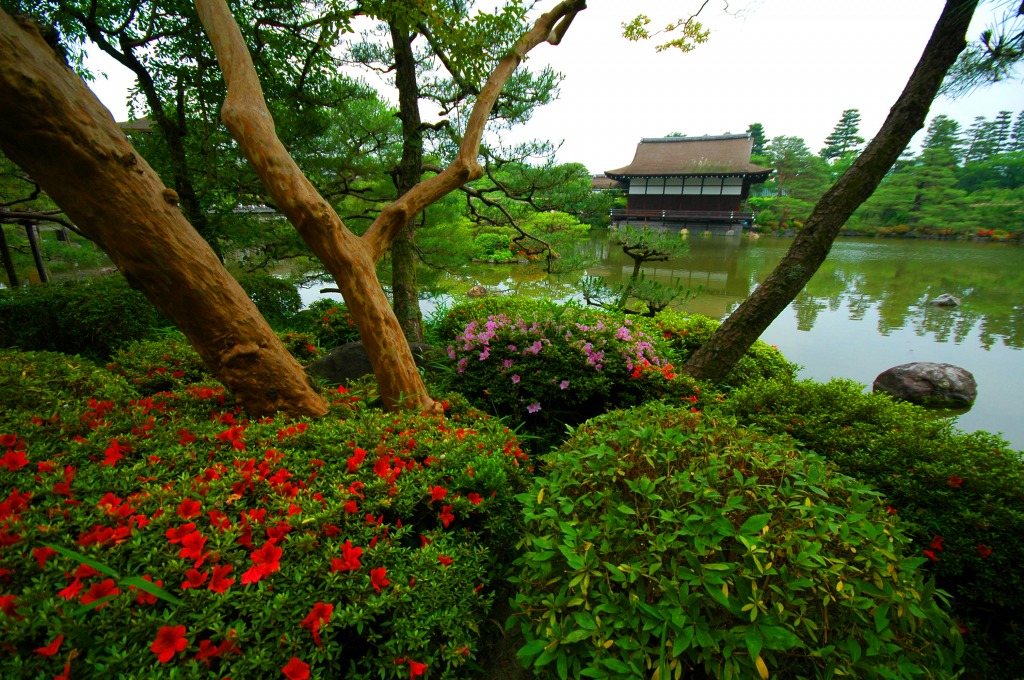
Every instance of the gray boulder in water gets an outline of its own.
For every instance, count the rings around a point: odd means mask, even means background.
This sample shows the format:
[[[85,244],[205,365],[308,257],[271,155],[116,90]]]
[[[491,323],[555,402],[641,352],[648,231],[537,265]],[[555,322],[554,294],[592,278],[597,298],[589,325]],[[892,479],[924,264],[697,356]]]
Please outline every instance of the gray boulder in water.
[[[950,294],[943,294],[929,300],[929,304],[936,306],[953,307],[961,305],[961,300]]]
[[[306,368],[307,373],[332,385],[339,384],[347,387],[352,382],[367,375],[373,375],[373,369],[362,342],[352,342],[333,348],[324,356],[309,364]],[[424,367],[438,353],[432,346],[422,343],[410,343],[417,366]]]
[[[879,375],[874,381],[873,390],[877,392],[885,392],[895,397],[923,406],[945,408],[968,408],[972,406],[977,396],[977,386],[973,375],[965,369],[950,364],[926,362],[915,362],[890,368]]]

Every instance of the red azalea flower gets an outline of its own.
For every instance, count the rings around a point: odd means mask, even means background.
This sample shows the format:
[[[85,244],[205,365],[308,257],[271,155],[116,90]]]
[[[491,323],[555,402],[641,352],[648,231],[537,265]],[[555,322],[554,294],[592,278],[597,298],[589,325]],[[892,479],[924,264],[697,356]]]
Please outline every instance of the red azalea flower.
[[[923,552],[926,557],[933,562],[937,562],[938,559],[935,553],[931,550],[924,550]]]
[[[929,548],[940,552],[944,550],[944,537],[937,535],[935,535],[930,543]]]
[[[23,620],[25,617],[17,613],[17,596],[10,594],[6,595],[0,595],[0,612],[2,612],[8,617],[19,620]]]
[[[57,554],[57,552],[51,548],[45,546],[40,548],[34,548],[32,551],[33,556],[37,561],[41,569],[45,568],[45,564],[50,557]]]
[[[317,602],[309,613],[300,624],[300,627],[305,627],[310,628],[316,645],[322,647],[320,635],[320,628],[329,622],[333,612],[333,605],[321,602]]]
[[[886,507],[888,514],[892,515],[897,514],[897,509],[890,505]]]
[[[228,588],[235,583],[235,579],[228,579],[227,576],[234,568],[230,565],[214,566],[209,586],[210,590],[220,593],[225,593]]]
[[[355,514],[359,512],[357,501],[353,500],[349,500],[344,504],[344,508],[345,512],[351,514]]]
[[[443,555],[439,555],[438,559],[441,563],[443,565],[447,566],[453,564],[453,559],[447,556]]]
[[[977,548],[979,554],[982,559],[987,559],[991,555],[993,551],[989,548],[983,544],[979,544]]]
[[[0,465],[6,467],[8,471],[14,472],[28,464],[28,460],[24,451],[18,451],[8,450],[3,457],[0,457]]]
[[[181,542],[182,549],[179,552],[179,557],[196,560],[195,568],[200,567],[205,560],[205,556],[202,552],[207,540],[199,531],[194,531],[182,537]]]
[[[342,558],[332,558],[332,565],[331,569],[332,573],[340,571],[354,571],[359,569],[361,565],[359,559],[363,552],[362,548],[357,547],[353,547],[349,539],[342,545]]]
[[[352,456],[347,459],[347,467],[349,472],[355,472],[360,464],[364,461],[366,455],[366,451],[360,448],[356,448],[353,452]]]
[[[309,676],[309,665],[303,662],[296,657],[292,657],[286,666],[282,668],[282,673],[290,680],[308,680]]]
[[[370,573],[371,579],[371,584],[380,595],[382,587],[386,587],[390,585],[390,581],[386,577],[386,568],[382,567],[371,569]]]
[[[64,599],[70,600],[76,598],[80,595],[83,585],[80,579],[76,578],[71,584],[58,592],[58,596]]]
[[[189,535],[196,530],[196,524],[191,522],[176,528],[170,528],[166,530],[165,535],[171,544],[180,543],[184,537]]]
[[[124,453],[133,451],[130,445],[121,445],[116,437],[109,440],[110,446],[104,451],[105,457],[101,464],[107,466],[114,467],[118,461],[124,457],[123,454]]]
[[[182,624],[178,626],[162,626],[158,631],[156,639],[152,643],[150,648],[157,656],[160,663],[166,663],[171,660],[175,654],[184,650],[188,645],[188,641],[185,637],[186,629]]]
[[[250,554],[250,559],[254,562],[254,566],[245,572],[242,577],[242,583],[246,585],[260,580],[267,575],[280,570],[280,558],[282,554],[283,550],[269,541],[260,549]]]
[[[98,583],[91,584],[88,591],[81,597],[81,604],[86,605],[98,600],[110,596],[117,596],[121,591],[117,588],[113,579],[106,579]],[[107,603],[105,602],[99,605],[96,609],[102,609]]]
[[[409,658],[408,662],[410,670],[410,680],[423,675],[427,668],[427,664],[414,661]]]
[[[955,488],[959,488],[962,484],[964,480],[956,475],[950,475],[947,480],[947,484],[951,487]]]
[[[481,497],[478,493],[472,492],[467,494],[467,498],[471,504],[475,505],[479,504],[483,501]]]
[[[177,510],[178,516],[186,520],[199,516],[201,513],[201,505],[200,501],[186,498],[187,499],[183,499]]]
[[[440,519],[442,520],[444,528],[448,528],[451,523],[455,518],[451,511],[452,505],[447,505],[442,507],[442,510],[440,514]]]
[[[209,511],[207,513],[212,525],[217,528],[222,532],[231,528],[231,522],[227,515],[221,511],[215,509]]]
[[[60,635],[48,645],[34,650],[35,653],[48,657],[53,656],[57,653],[64,638],[64,635]]]
[[[186,579],[180,587],[182,590],[201,587],[207,579],[209,574],[208,572],[201,572],[197,569],[193,568],[186,573]]]
[[[430,488],[431,499],[431,503],[436,501],[443,500],[447,495],[447,489],[440,486],[434,486]]]
[[[72,574],[77,579],[84,579],[99,576],[101,573],[89,565],[81,563]]]
[[[18,435],[14,434],[5,434],[0,436],[0,447],[7,448],[14,448],[17,443],[18,439]]]
[[[139,605],[151,605],[156,604],[158,597],[135,586],[131,586],[131,590],[138,590],[135,600]],[[153,582],[152,578],[148,573],[142,577],[144,581]],[[157,580],[154,584],[158,587],[163,587],[163,580]]]

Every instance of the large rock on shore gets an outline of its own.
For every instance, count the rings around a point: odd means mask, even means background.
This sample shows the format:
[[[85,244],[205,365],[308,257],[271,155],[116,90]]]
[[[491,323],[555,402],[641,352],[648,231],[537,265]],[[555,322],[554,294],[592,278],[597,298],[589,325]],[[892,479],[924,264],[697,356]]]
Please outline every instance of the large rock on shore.
[[[890,368],[879,375],[874,381],[873,390],[877,392],[885,392],[897,398],[927,407],[968,408],[973,405],[977,395],[977,386],[973,375],[965,369],[950,364],[926,362],[915,362]]]
[[[352,382],[364,376],[373,374],[373,369],[362,342],[352,342],[333,348],[324,356],[309,364],[306,368],[307,373],[332,385],[339,384],[347,387]],[[416,364],[421,367],[426,366],[436,351],[432,346],[422,343],[410,343]]]

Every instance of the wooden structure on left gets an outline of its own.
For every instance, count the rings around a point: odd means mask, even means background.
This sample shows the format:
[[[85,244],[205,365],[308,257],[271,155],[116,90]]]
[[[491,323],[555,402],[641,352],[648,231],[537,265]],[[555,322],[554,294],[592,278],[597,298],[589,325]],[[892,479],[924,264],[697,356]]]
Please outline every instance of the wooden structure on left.
[[[749,134],[727,134],[718,136],[643,138],[638,144],[633,161],[629,165],[604,172],[605,176],[624,185],[627,193],[627,208],[612,211],[612,223],[635,222],[657,222],[689,227],[721,226],[730,229],[753,226],[754,214],[744,209],[751,185],[765,182],[773,170],[750,163],[753,140]]]

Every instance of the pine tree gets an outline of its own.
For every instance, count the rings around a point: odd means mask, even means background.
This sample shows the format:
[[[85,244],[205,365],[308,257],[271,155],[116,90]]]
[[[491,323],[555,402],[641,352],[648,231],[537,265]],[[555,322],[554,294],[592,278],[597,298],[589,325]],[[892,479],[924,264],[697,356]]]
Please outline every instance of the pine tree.
[[[958,163],[962,160],[964,143],[959,122],[943,114],[935,116],[928,127],[922,147],[922,156],[924,151],[944,150],[952,156],[954,163]]]
[[[969,163],[987,160],[999,150],[999,145],[996,135],[996,124],[979,115],[967,131],[966,151],[964,155],[964,162]]]
[[[766,138],[764,129],[762,124],[758,123],[753,123],[748,126],[746,131],[753,139],[752,155],[764,156],[765,150]]]
[[[849,109],[843,111],[841,119],[836,125],[833,131],[825,140],[825,147],[818,153],[822,158],[829,160],[840,157],[848,153],[859,151],[859,147],[865,142],[864,138],[858,135],[860,119],[859,109]]]
[[[996,153],[1001,153],[1008,152],[1010,148],[1012,121],[1012,111],[1003,110],[998,112],[993,124],[994,127],[993,134],[997,147]]]
[[[1024,151],[1024,109],[1023,111],[1019,112],[1011,132],[1011,137],[1010,150],[1015,152]]]

